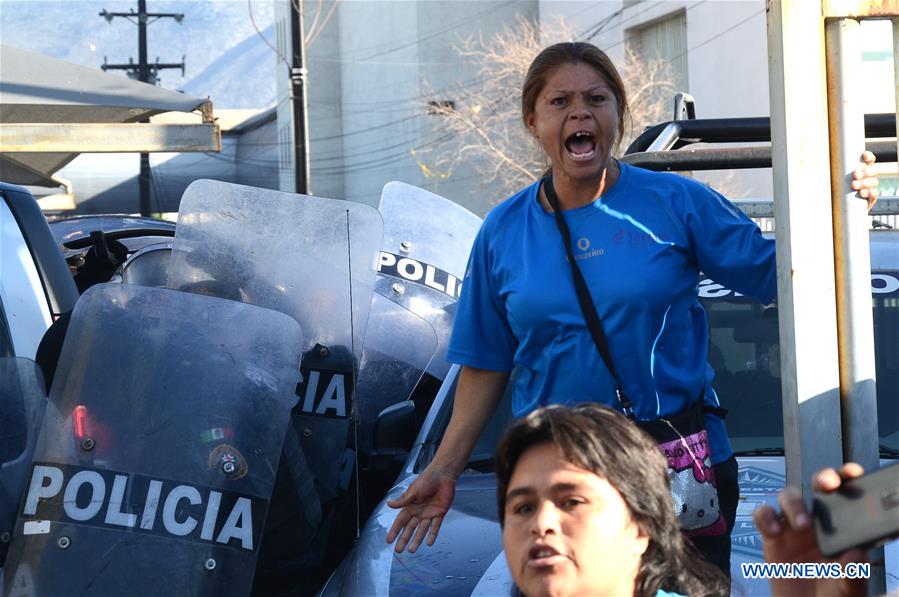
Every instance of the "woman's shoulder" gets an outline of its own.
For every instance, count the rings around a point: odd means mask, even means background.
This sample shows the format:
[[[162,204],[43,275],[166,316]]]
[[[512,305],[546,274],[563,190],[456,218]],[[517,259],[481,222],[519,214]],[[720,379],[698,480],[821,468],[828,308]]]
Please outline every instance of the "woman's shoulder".
[[[515,193],[495,206],[485,217],[483,225],[483,229],[492,230],[501,224],[506,225],[511,221],[521,217],[536,199],[537,190],[539,187],[539,180],[538,180]]]
[[[656,172],[633,166],[629,166],[629,192],[640,192],[646,197],[654,197],[659,205],[670,206],[677,214],[703,207],[712,202],[720,202],[723,196],[704,182],[674,172]]]

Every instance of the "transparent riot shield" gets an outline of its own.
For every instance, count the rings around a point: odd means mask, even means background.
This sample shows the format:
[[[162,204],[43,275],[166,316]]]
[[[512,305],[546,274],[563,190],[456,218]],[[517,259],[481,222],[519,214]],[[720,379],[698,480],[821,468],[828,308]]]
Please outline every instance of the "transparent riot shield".
[[[66,336],[7,559],[4,580],[4,595],[247,595],[251,586],[263,527],[291,408],[302,342],[300,325],[286,315],[237,302],[150,287],[104,284],[90,288],[77,302]]]
[[[373,299],[362,359],[358,376],[357,393],[360,397],[358,417],[358,446],[360,452],[370,453],[373,447],[372,438],[375,420],[382,410],[396,403],[409,399],[437,350],[437,338],[432,326],[426,321],[405,308],[376,293]]]
[[[360,358],[375,276],[375,264],[383,233],[382,216],[373,208],[359,203],[293,194],[208,180],[199,180],[189,186],[182,197],[167,287],[218,295],[288,313],[300,323],[306,340],[305,351],[319,344],[330,347],[341,346],[354,351],[356,358]]]
[[[313,471],[320,499],[326,501],[348,489],[355,460],[352,438],[353,397],[364,398],[354,393],[372,298],[376,262],[384,228],[378,211],[369,206],[351,202],[293,194],[202,179],[191,184],[182,197],[167,286],[171,288],[234,299],[286,313],[298,321],[304,330],[302,377],[297,387],[298,402],[292,418],[306,460]]]
[[[257,572],[257,590],[288,590],[295,578],[311,579],[325,571],[330,554],[341,554],[358,531],[359,493],[353,486],[356,461],[354,413],[359,411],[361,395],[355,393],[383,230],[380,214],[372,207],[356,203],[293,194],[210,181],[198,181],[189,186],[182,199],[167,286],[173,288],[234,299],[287,313],[304,327],[303,364],[296,390],[298,401],[293,410],[271,508],[272,514]]]
[[[6,555],[12,536],[19,504],[23,495],[32,460],[38,433],[47,403],[42,372],[34,362],[26,358],[5,357],[0,359],[0,568],[3,568]]]
[[[451,333],[455,310],[472,244],[482,222],[480,218],[455,203],[435,194],[402,182],[389,182],[383,189],[379,208],[384,220],[384,239],[378,265],[378,277],[375,287],[377,292],[417,314],[432,325],[438,337],[437,353],[428,368],[428,373],[442,380],[450,367],[444,358]]]

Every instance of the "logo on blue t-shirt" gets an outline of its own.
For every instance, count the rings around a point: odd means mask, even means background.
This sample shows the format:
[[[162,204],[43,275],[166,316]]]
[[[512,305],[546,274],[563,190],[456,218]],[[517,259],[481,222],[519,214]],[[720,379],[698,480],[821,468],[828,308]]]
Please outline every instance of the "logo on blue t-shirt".
[[[581,253],[573,255],[576,261],[581,261],[602,255],[606,252],[603,248],[593,249],[591,251],[591,242],[589,238],[585,237],[581,237],[576,242],[576,246]]]

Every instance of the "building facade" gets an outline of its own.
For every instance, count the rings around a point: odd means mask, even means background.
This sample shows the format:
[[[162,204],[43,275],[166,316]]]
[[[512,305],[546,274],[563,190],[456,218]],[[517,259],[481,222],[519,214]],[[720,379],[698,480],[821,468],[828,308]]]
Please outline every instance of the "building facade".
[[[449,175],[434,172],[416,156],[440,139],[439,116],[428,115],[427,102],[459,102],[459,91],[480,83],[478,65],[464,59],[457,50],[461,40],[490,36],[505,27],[516,27],[520,18],[547,24],[563,20],[579,39],[586,39],[607,51],[617,63],[623,62],[626,48],[645,58],[662,60],[669,66],[672,86],[695,97],[697,118],[768,116],[766,5],[764,0],[611,0],[595,2],[556,0],[441,2],[437,0],[399,1],[343,1],[335,6],[326,0],[324,13],[334,8],[333,16],[321,30],[311,32],[310,13],[306,17],[307,35],[312,34],[307,52],[309,103],[308,108],[312,194],[376,203],[382,186],[390,180],[401,180],[445,196],[482,215],[512,190],[484,181],[473,168],[458,167]],[[868,32],[862,66],[871,87],[867,112],[893,112],[892,45],[888,22],[866,23]],[[772,193],[770,169],[696,174],[735,198],[769,198]],[[278,76],[278,145],[282,147],[281,189],[293,190],[290,87],[287,76]],[[286,58],[290,46],[289,1],[276,0],[277,45]]]

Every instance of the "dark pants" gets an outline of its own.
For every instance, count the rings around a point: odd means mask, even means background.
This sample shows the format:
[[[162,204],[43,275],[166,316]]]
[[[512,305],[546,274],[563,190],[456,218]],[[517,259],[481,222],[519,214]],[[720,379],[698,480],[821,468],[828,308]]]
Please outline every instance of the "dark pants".
[[[695,537],[691,539],[694,545],[706,559],[721,569],[730,578],[731,533],[734,526],[739,495],[738,478],[738,464],[735,457],[731,456],[728,460],[713,466],[718,491],[720,512],[727,522],[727,531],[724,535],[708,537],[704,536]]]

